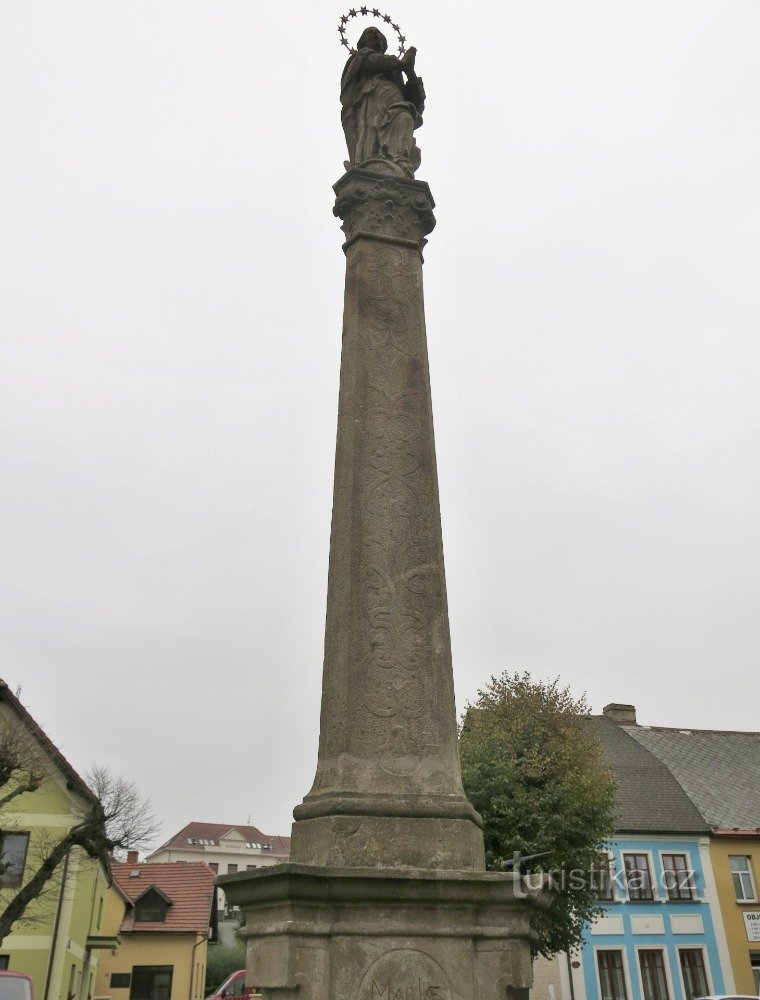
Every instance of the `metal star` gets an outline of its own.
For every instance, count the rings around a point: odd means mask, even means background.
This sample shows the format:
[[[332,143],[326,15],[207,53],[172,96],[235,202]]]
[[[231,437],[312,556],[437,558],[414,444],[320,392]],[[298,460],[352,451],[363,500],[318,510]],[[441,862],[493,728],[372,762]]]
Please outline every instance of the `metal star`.
[[[381,14],[380,9],[375,7],[371,9],[364,5],[359,8],[351,8],[347,14],[341,14],[338,29],[342,45],[353,53],[357,50],[347,41],[346,31],[346,27],[350,19],[360,15],[363,16],[371,15],[381,21],[390,26],[395,33],[399,40],[398,49],[399,57],[403,56],[405,52],[405,46],[406,36],[401,35],[400,25],[392,20],[391,16],[387,13]]]

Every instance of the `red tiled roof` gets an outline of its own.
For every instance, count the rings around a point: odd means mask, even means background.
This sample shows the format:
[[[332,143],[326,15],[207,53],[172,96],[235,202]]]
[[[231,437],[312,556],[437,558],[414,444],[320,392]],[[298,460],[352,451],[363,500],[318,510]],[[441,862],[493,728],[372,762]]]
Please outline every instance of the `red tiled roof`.
[[[215,897],[214,888],[215,875],[205,862],[182,862],[131,864],[113,861],[112,866],[114,882],[133,905],[127,912],[121,926],[123,932],[207,933],[210,924]],[[164,922],[134,922],[134,903],[152,887],[156,889],[171,901]]]
[[[288,857],[290,853],[290,837],[266,835],[257,828],[249,825],[208,823],[192,821],[153,853],[166,848],[190,850],[196,850],[201,845],[188,843],[189,839],[202,840],[200,839],[214,840],[214,846],[218,846],[220,839],[226,834],[233,830],[238,831],[245,841],[250,843],[271,844],[271,849],[265,852],[275,856]]]

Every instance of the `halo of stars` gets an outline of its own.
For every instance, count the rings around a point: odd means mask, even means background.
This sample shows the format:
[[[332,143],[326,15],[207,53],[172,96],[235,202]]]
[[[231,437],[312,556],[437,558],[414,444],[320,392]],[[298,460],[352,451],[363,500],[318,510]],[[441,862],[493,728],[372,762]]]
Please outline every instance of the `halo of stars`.
[[[346,26],[351,19],[358,16],[369,16],[381,20],[395,31],[398,39],[398,57],[403,59],[406,49],[405,44],[406,38],[401,32],[399,25],[393,21],[390,15],[381,13],[380,9],[363,6],[357,9],[353,8],[341,16],[338,27],[341,43],[352,55],[357,50],[349,44],[346,34]]]

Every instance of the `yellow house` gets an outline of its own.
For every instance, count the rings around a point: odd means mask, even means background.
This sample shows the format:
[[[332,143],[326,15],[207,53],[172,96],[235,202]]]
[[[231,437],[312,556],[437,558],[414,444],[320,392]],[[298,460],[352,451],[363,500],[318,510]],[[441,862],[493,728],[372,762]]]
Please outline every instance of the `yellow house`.
[[[96,997],[114,1000],[203,1000],[208,940],[216,934],[217,913],[213,871],[203,862],[138,863],[136,852],[130,852],[126,863],[112,862],[113,884],[106,901],[104,924],[106,930],[120,939],[119,949],[105,955],[98,967]]]
[[[711,841],[710,852],[735,981],[736,993],[760,995],[760,899],[758,895],[760,872],[760,830],[745,831],[716,829]]]
[[[102,949],[115,947],[116,939],[106,937],[103,928],[104,901],[110,878],[106,861],[96,861],[74,846],[58,865],[39,898],[33,902],[0,943],[0,968],[28,973],[32,977],[35,1000],[89,1000],[93,994],[98,958]],[[53,848],[96,800],[93,793],[4,682],[0,679],[0,736],[21,743],[21,756],[31,760],[40,778],[29,791],[18,792],[26,786],[21,777],[25,766],[3,773],[0,812],[0,911],[4,911],[22,887],[28,883]]]

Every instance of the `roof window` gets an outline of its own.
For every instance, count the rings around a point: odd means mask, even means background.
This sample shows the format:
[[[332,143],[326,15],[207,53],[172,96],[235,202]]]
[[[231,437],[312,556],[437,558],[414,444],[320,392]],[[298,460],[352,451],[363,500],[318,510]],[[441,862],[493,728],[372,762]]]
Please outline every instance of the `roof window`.
[[[170,900],[160,892],[153,885],[136,901],[134,918],[136,923],[150,922],[159,923],[165,922]]]

